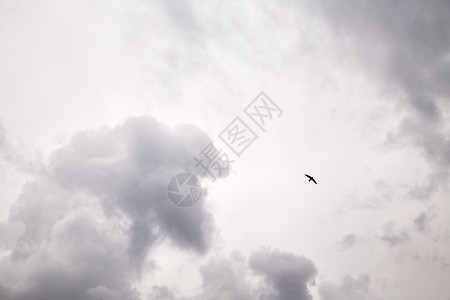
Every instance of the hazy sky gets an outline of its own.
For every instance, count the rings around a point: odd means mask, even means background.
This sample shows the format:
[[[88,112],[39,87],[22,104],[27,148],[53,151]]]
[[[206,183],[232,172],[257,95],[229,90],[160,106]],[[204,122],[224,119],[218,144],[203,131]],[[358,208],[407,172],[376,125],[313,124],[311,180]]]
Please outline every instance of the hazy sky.
[[[450,300],[450,3],[446,1],[353,1],[311,0],[221,1],[67,0],[21,1],[0,0],[0,300],[92,300],[96,299],[183,300],[294,300]],[[197,172],[203,187],[202,199],[190,208],[178,208],[168,201],[167,187],[171,177],[184,171]],[[194,170],[196,156],[211,140],[234,161],[227,176],[214,181]],[[218,136],[238,116],[253,128],[258,137],[238,158]],[[252,123],[243,110],[263,91],[281,110],[263,131]],[[313,175],[319,184],[308,183],[305,173]]]

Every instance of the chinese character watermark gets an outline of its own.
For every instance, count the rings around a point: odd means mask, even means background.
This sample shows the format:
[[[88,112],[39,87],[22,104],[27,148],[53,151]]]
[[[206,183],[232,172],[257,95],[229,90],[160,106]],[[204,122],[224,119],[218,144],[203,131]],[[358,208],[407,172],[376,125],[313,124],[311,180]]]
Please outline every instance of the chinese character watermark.
[[[274,101],[273,101],[262,91],[243,111],[246,117],[253,121],[254,128],[246,123],[240,116],[236,116],[233,120],[218,136],[221,141],[239,158],[248,147],[259,138],[257,131],[265,132],[268,125],[274,118],[282,116],[283,112]],[[209,177],[214,181],[218,178],[223,177],[228,175],[231,163],[235,162],[235,160],[230,160],[228,153],[223,149],[217,148],[212,141],[194,158],[195,166],[204,177]],[[188,207],[193,205],[200,200],[202,192],[200,182],[196,176],[190,173],[180,173],[171,179],[168,186],[168,196],[171,202],[179,207]]]
[[[203,172],[204,176],[208,175],[215,181],[216,178],[226,176],[230,168],[230,163],[235,161],[228,158],[228,154],[221,149],[217,149],[211,141],[199,154],[200,157],[193,157],[196,162],[195,167],[201,167]]]
[[[283,113],[281,109],[263,92],[262,92],[243,110],[249,118],[254,121],[263,132],[269,121],[273,120],[274,117],[280,117]]]
[[[244,123],[240,117],[236,117],[219,135],[219,138],[239,157],[258,137],[256,133],[245,123]]]

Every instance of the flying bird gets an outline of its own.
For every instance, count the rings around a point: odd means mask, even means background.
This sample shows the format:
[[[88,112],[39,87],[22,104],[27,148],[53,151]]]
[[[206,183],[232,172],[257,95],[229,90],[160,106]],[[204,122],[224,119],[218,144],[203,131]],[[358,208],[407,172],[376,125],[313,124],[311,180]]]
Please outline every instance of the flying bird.
[[[316,185],[317,183],[313,177],[309,175],[305,174],[305,176],[309,178],[308,182],[313,181]]]

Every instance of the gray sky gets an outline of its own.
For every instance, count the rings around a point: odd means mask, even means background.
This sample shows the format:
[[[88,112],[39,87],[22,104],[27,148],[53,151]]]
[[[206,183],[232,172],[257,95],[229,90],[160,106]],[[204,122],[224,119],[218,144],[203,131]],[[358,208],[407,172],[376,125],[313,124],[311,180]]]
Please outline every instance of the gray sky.
[[[450,4],[446,1],[246,1],[101,1],[10,1],[0,0],[0,300],[43,299],[93,300],[98,299],[209,299],[352,300],[361,299],[450,300],[450,204],[449,199],[450,137]],[[186,170],[199,176],[204,190],[200,201],[190,208],[178,208],[168,201],[166,190],[171,177]],[[234,160],[228,175],[213,181],[197,171],[194,158],[211,140]],[[238,157],[217,137],[238,115],[260,136]],[[284,112],[274,118],[263,132],[247,119],[243,109],[263,90]],[[313,175],[319,184],[308,183],[304,173]]]

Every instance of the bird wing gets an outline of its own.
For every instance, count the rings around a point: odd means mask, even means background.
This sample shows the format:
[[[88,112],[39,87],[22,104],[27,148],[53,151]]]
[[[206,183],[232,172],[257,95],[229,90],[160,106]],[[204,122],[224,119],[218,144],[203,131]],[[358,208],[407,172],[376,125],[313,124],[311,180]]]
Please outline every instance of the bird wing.
[[[310,179],[313,177],[311,176],[306,174],[304,175]]]
[[[314,178],[311,178],[314,183],[317,184],[317,183]]]

